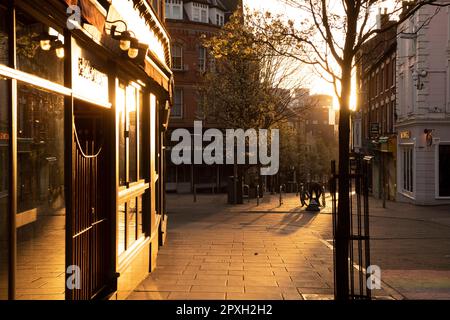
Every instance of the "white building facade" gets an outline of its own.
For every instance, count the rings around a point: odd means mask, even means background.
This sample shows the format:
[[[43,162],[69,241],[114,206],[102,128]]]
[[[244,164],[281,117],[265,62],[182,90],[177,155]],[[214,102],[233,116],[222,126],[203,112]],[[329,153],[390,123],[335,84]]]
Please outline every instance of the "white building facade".
[[[450,203],[450,12],[448,7],[425,6],[415,13],[413,17],[401,24],[397,31],[397,62],[396,71],[397,75],[396,130],[398,134],[397,145],[397,201],[410,202],[419,205],[437,205]]]

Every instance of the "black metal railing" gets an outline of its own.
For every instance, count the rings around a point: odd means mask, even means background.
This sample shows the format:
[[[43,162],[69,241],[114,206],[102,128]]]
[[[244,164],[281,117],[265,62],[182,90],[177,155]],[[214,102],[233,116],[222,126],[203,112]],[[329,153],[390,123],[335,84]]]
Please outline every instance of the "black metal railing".
[[[74,266],[79,267],[80,271],[80,287],[71,290],[70,298],[74,300],[86,300],[91,299],[104,288],[106,278],[106,270],[107,250],[104,248],[106,241],[108,230],[108,221],[104,206],[104,191],[105,187],[100,172],[102,150],[101,145],[97,145],[92,137],[84,136],[80,132],[80,138],[75,130],[74,141],[73,159],[75,168],[73,177],[74,181],[72,228],[72,262]]]
[[[366,270],[370,265],[370,243],[369,220],[368,181],[370,160],[365,159],[358,155],[352,155],[350,159],[349,190],[349,212],[338,212],[339,191],[338,188],[339,175],[336,171],[336,166],[333,160],[331,167],[330,191],[332,201],[333,225],[334,271],[334,279],[335,297],[338,297],[338,288],[348,288],[348,293],[346,297],[339,296],[339,299],[371,299],[371,290],[367,285],[367,281],[370,275],[366,274]],[[347,229],[346,234],[338,233],[338,221],[344,214],[348,214],[349,225]],[[337,274],[336,265],[340,261],[348,261],[347,271],[348,275]],[[338,250],[337,245],[343,245],[348,246],[348,250]],[[346,252],[348,257],[336,257],[337,252],[341,253]],[[340,241],[336,241],[337,237],[341,237]]]

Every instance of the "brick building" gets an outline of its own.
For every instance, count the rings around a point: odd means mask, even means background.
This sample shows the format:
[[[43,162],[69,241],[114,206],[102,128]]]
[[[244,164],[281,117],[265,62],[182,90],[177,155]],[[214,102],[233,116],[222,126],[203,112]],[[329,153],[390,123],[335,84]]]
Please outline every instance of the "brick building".
[[[203,121],[203,128],[206,129],[212,125],[205,121],[202,113],[198,106],[198,98],[197,89],[201,78],[201,74],[210,68],[214,68],[214,63],[208,56],[207,50],[202,46],[201,36],[209,37],[217,33],[226,22],[234,11],[243,3],[239,0],[198,0],[194,1],[166,0],[166,24],[172,40],[172,54],[173,70],[175,79],[174,102],[169,125],[169,131],[179,128],[187,128],[192,134],[194,121]],[[184,165],[176,166],[171,163],[170,156],[170,147],[168,147],[167,163],[168,171],[166,190],[182,193],[192,192],[195,183],[197,189],[207,191],[225,189],[228,176],[232,175],[232,168],[225,165]]]
[[[354,151],[372,157],[372,167],[369,187],[375,196],[381,198],[383,194],[383,184],[387,199],[395,200],[396,191],[396,134],[394,128],[396,116],[395,110],[396,98],[396,28],[392,28],[387,32],[378,35],[369,40],[361,49],[357,57],[357,109],[353,116],[353,145]],[[383,28],[393,23],[386,14],[379,14],[379,20]]]

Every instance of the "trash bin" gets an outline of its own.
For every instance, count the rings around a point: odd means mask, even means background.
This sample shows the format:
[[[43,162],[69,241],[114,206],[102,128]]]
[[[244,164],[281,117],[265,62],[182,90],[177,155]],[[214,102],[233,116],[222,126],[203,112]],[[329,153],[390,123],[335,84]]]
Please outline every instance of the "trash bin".
[[[233,176],[229,176],[228,179],[228,203],[231,204],[243,204],[243,181],[242,177],[237,177],[237,190],[236,194],[237,198],[237,201],[235,201],[235,194],[234,190],[235,186],[234,180],[235,182],[235,177]]]

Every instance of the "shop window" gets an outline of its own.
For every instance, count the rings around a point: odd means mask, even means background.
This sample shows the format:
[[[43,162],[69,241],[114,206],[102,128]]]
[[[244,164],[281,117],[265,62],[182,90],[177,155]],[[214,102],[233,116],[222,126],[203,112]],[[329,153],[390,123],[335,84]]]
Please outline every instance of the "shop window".
[[[179,88],[175,88],[174,93],[174,104],[172,108],[171,115],[171,117],[177,118],[181,118],[183,114],[183,89]]]
[[[403,150],[403,191],[410,192],[411,194],[414,190],[413,185],[414,182],[413,177],[413,147],[404,147]]]
[[[9,51],[8,47],[9,41],[7,22],[8,21],[7,16],[6,1],[0,1],[0,64],[8,65],[8,57]]]
[[[119,144],[118,148],[119,156],[119,185],[122,186],[126,185],[127,180],[126,169],[126,137],[125,133],[126,129],[125,122],[125,104],[126,106],[125,99],[126,96],[125,91],[125,86],[121,85],[120,84],[116,91],[117,107],[119,114],[119,124],[118,128],[119,134]]]
[[[144,109],[144,99],[147,97],[137,85],[120,83],[116,90],[117,103],[116,103],[119,121],[119,190],[119,205],[117,221],[117,230],[118,254],[120,255],[128,250],[145,232],[143,222],[142,213],[148,211],[143,208],[144,203],[143,198],[147,196],[149,187],[145,180],[148,179],[144,166],[146,153],[144,149],[144,131],[147,126]]]
[[[16,39],[17,61],[17,68],[22,71],[32,74],[59,84],[64,84],[64,74],[63,57],[64,51],[57,50],[58,46],[64,42],[64,37],[56,30],[40,22],[28,14],[20,10],[16,10]]]
[[[449,180],[450,174],[450,145],[442,145],[442,143],[439,147],[439,197],[450,197],[450,178]]]
[[[131,197],[126,201],[119,204],[117,222],[117,230],[118,252],[119,256],[132,246],[136,241],[144,235],[143,220],[143,203],[142,199],[144,194],[137,197]]]
[[[64,298],[65,278],[58,275],[65,273],[65,218],[64,179],[64,100],[63,96],[18,83],[17,89],[17,116],[18,120],[17,129],[17,221],[17,275],[16,294],[19,299],[43,299],[50,296]],[[36,281],[40,281],[40,285],[36,286]]]
[[[132,183],[137,181],[138,160],[137,157],[137,113],[138,102],[137,91],[135,87],[129,86],[127,90],[126,117],[126,127],[128,139],[128,156],[129,172],[128,182]]]
[[[172,68],[175,70],[183,70],[183,48],[181,45],[177,44],[174,44],[172,48]]]
[[[9,184],[9,128],[8,114],[9,106],[9,100],[10,96],[8,88],[8,80],[0,79],[0,300],[7,299],[8,291],[8,234],[8,230]]]
[[[145,178],[145,171],[146,171],[144,167],[145,160],[144,141],[144,116],[145,118],[144,111],[144,96],[142,92],[143,91],[139,91],[139,126],[138,130],[139,136],[139,145],[138,149],[139,153],[138,159],[139,157],[139,180],[144,180]]]
[[[9,260],[8,249],[8,234],[9,182],[9,123],[8,118],[9,102],[10,96],[8,86],[8,81],[0,77],[0,300],[4,300],[8,298],[8,264]],[[0,2],[0,64],[8,65],[8,38],[7,17],[6,2],[2,0]]]
[[[139,163],[144,162],[140,157],[138,160],[138,154],[142,153],[138,148],[138,136],[142,138],[142,134],[139,129],[142,125],[143,117],[144,116],[137,111],[143,112],[142,102],[143,96],[139,89],[133,86],[128,86],[126,87],[122,84],[120,84],[116,91],[117,101],[117,108],[119,115],[119,186],[125,186],[137,182],[138,178]],[[143,174],[139,174],[139,178],[143,178]],[[137,123],[141,123],[139,127]]]

